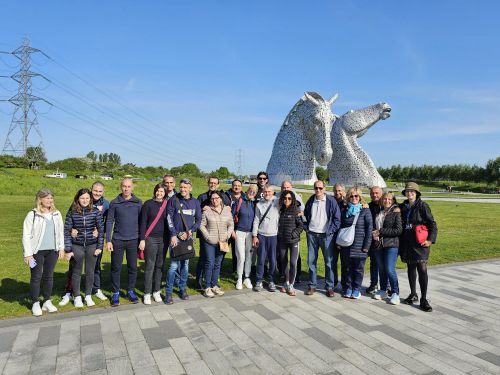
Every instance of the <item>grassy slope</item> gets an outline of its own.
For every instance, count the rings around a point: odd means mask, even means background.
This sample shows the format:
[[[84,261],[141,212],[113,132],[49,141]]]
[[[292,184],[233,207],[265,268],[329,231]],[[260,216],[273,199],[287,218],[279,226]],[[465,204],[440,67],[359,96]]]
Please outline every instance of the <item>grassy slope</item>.
[[[86,186],[90,182],[73,179],[61,180],[43,179],[39,176],[44,173],[25,171],[11,173],[0,173],[0,206],[2,210],[0,217],[0,263],[1,267],[0,302],[0,319],[30,314],[28,293],[29,281],[29,269],[22,261],[22,248],[21,244],[22,222],[27,212],[32,208],[35,191],[43,185],[53,189],[56,195],[56,204],[64,214],[78,188]],[[484,204],[441,202],[429,202],[438,224],[439,231],[437,244],[432,247],[431,264],[492,258],[500,255],[500,204]],[[54,283],[54,301],[58,302],[64,286],[68,262],[60,261],[56,267]],[[231,276],[231,261],[229,253],[224,262],[221,278],[223,288],[234,288],[234,282]],[[142,200],[149,199],[155,182],[139,181],[136,185],[136,193]],[[110,285],[109,269],[110,256],[106,251],[103,260],[103,276],[104,290],[108,292]],[[108,181],[106,197],[113,198],[118,192],[118,181]],[[307,250],[304,234],[301,242],[302,268],[306,271]],[[205,190],[206,183],[200,179],[194,179],[194,192],[196,196]],[[140,262],[137,288],[140,294],[143,287],[144,262]],[[190,277],[188,286],[193,289],[194,283],[193,270],[197,259],[190,263]],[[319,273],[323,275],[324,269],[321,256],[318,265]],[[61,310],[70,310],[74,308],[70,304]],[[101,306],[110,306],[105,301]],[[122,270],[125,277],[126,266]],[[190,293],[197,293],[191,288]],[[405,267],[401,263],[397,267]],[[302,278],[307,278],[305,272]]]

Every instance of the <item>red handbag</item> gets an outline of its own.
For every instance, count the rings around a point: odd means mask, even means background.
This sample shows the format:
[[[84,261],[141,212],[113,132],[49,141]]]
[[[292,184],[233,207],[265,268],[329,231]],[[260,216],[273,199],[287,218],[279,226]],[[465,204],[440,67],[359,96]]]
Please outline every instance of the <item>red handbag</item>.
[[[416,226],[415,227],[415,235],[416,241],[418,244],[422,244],[423,243],[427,240],[428,236],[428,229],[426,225],[418,225]]]

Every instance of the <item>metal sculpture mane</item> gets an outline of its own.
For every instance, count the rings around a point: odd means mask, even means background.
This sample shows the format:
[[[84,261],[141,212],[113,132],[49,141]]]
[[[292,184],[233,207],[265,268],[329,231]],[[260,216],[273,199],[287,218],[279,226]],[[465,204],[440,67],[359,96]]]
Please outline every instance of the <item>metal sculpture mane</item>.
[[[329,180],[331,184],[338,183],[342,183],[347,186],[365,186],[369,187],[374,186],[386,187],[386,183],[377,170],[373,162],[363,149],[357,144],[357,139],[364,135],[370,127],[380,120],[384,120],[390,117],[391,107],[386,103],[380,103],[355,111],[351,110],[333,122],[331,137],[333,156],[331,160],[328,164]]]
[[[280,185],[282,181],[288,180],[298,184],[312,184],[317,179],[315,171],[315,161],[320,165],[326,165],[332,157],[331,129],[334,116],[331,110],[331,105],[335,102],[337,95],[327,100],[323,99],[317,92],[306,92],[299,100],[288,114],[275,140],[272,154],[267,167],[270,184]]]

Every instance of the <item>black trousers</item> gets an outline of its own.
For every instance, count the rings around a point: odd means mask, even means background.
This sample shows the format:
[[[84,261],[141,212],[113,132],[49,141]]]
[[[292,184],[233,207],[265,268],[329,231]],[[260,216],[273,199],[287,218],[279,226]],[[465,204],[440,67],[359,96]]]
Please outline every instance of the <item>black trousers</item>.
[[[80,296],[80,290],[81,276],[84,263],[85,265],[85,295],[91,295],[94,281],[95,264],[97,260],[97,256],[94,255],[97,244],[82,246],[73,244],[72,249],[74,256],[74,265],[72,269],[72,279],[73,297]]]
[[[53,283],[53,277],[54,269],[58,259],[58,252],[53,250],[42,250],[33,255],[34,258],[37,264],[34,268],[31,268],[30,287],[30,294],[32,303],[38,302],[39,298],[41,284],[43,281],[43,302],[44,302],[50,299],[52,293]]]
[[[111,276],[112,292],[116,293],[120,291],[120,276],[124,253],[126,257],[128,272],[128,276],[127,291],[135,289],[137,274],[137,263],[138,239],[131,240],[113,240],[113,251],[111,254]]]

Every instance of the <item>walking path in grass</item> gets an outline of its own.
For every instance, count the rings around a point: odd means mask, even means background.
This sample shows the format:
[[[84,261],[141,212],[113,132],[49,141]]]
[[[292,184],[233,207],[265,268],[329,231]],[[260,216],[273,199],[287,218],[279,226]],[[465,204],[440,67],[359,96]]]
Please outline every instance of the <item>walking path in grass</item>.
[[[500,204],[500,198],[482,198],[478,197],[474,198],[467,197],[469,198],[449,197],[435,197],[424,195],[428,193],[424,191],[422,198],[425,201],[436,201],[453,202],[476,203],[487,203]],[[300,193],[305,193],[314,194],[314,191],[311,189],[303,189],[299,188],[294,190]],[[327,191],[327,194],[333,195],[332,191]],[[397,197],[400,201],[405,198],[401,197]],[[275,190],[279,191],[279,187],[275,187]],[[368,192],[367,194],[369,199]]]
[[[296,298],[277,292],[228,291],[225,296],[212,299],[196,296],[185,302],[176,299],[173,305],[158,304],[147,307],[141,304],[110,308],[96,308],[80,312],[58,313],[37,318],[20,318],[0,322],[0,373],[18,375],[31,373],[84,374],[245,374],[249,373],[280,374],[411,374],[500,374],[500,272],[500,259],[434,267],[429,270],[429,300],[435,311],[427,314],[416,307],[403,305],[395,306],[363,296],[358,301],[342,299],[338,294],[329,300],[321,291],[310,297],[298,292]],[[401,294],[404,298],[409,291],[405,272],[399,272]]]

